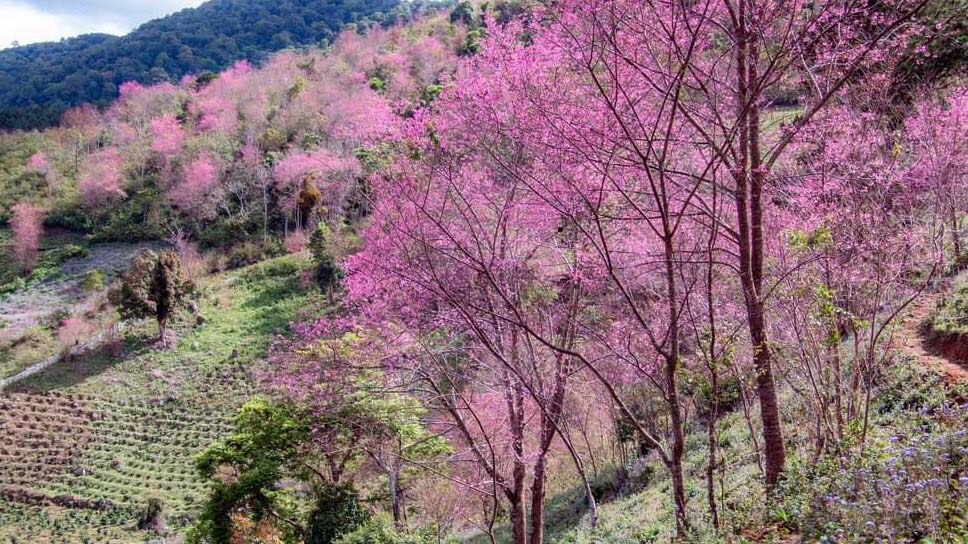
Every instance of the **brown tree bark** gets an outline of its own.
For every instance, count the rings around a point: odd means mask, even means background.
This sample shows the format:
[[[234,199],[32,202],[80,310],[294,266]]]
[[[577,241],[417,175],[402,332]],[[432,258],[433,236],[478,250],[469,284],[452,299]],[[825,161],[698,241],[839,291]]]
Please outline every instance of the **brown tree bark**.
[[[774,380],[762,296],[764,250],[763,231],[763,185],[766,175],[759,138],[760,118],[757,101],[759,96],[757,68],[759,49],[754,33],[747,32],[747,0],[740,0],[735,30],[737,66],[739,162],[734,172],[736,187],[734,196],[737,216],[740,278],[744,295],[757,385],[756,389],[761,411],[766,486],[772,490],[785,466],[785,449]]]

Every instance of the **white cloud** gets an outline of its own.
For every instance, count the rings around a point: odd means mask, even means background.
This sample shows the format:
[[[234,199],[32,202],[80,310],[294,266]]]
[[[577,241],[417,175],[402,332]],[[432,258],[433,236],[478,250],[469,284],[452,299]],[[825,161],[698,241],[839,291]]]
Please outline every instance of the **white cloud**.
[[[80,2],[73,0],[0,0],[0,48],[9,47],[14,41],[23,44],[46,41],[56,41],[62,38],[95,32],[122,35],[151,19],[185,8],[199,5],[205,0],[91,0]]]

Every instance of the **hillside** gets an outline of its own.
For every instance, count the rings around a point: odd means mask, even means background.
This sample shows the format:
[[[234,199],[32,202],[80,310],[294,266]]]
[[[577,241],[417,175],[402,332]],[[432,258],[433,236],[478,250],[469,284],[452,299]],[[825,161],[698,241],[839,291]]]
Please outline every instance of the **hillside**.
[[[636,0],[469,0],[406,17],[399,25],[343,28],[326,47],[293,48],[173,82],[125,81],[105,107],[73,107],[56,128],[0,134],[0,544],[171,542],[181,544],[951,544],[968,541],[968,79],[962,21],[946,6],[915,0],[871,4],[833,0],[655,3]]]
[[[129,81],[148,83],[179,80],[183,75],[219,71],[239,60],[261,62],[272,52],[287,48],[318,44],[332,39],[344,25],[356,22],[367,24],[392,24],[401,13],[398,0],[212,0],[194,9],[188,9],[146,23],[125,36],[87,35],[52,43],[33,44],[0,51],[0,129],[26,129],[54,125],[66,108],[84,103],[105,105],[117,97],[119,84]]]
[[[202,281],[201,313],[215,319],[199,327],[182,318],[175,325],[181,340],[169,351],[159,352],[151,348],[152,332],[139,326],[125,331],[114,346],[94,349],[0,394],[0,459],[0,543],[15,538],[22,542],[129,542],[140,533],[131,526],[148,498],[163,500],[173,527],[185,528],[198,504],[204,500],[206,487],[193,468],[193,456],[230,430],[231,415],[252,393],[252,374],[276,332],[285,327],[288,321],[310,315],[325,305],[318,292],[298,287],[297,272],[308,263],[297,257],[286,257]]]

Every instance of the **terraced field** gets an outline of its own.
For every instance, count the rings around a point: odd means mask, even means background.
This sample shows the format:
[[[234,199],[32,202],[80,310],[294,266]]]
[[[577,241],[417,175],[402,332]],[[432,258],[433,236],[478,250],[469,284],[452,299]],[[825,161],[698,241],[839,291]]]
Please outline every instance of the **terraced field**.
[[[203,287],[202,313],[207,322],[199,327],[186,317],[174,325],[180,339],[175,347],[163,351],[153,344],[151,323],[129,329],[121,345],[91,353],[77,360],[60,364],[0,394],[0,542],[137,542],[152,536],[136,530],[137,519],[149,499],[158,498],[164,503],[169,527],[176,531],[184,528],[205,497],[206,488],[193,469],[194,456],[227,430],[236,409],[254,390],[252,373],[274,335],[284,330],[288,322],[303,313],[319,311],[323,299],[316,290],[300,288],[296,276],[307,263],[300,257],[285,257],[246,269],[210,278]]]

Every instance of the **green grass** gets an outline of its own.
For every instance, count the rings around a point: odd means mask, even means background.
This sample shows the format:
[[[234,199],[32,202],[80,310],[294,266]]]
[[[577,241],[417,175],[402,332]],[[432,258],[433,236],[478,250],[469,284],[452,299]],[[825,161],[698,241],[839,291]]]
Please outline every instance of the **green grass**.
[[[84,255],[89,247],[82,235],[61,230],[53,230],[46,233],[41,239],[36,262],[33,269],[29,275],[22,277],[21,272],[9,255],[12,235],[9,229],[0,228],[0,253],[3,257],[0,261],[0,296],[6,293],[23,287],[31,283],[57,277],[60,271],[60,265],[68,259]]]
[[[945,297],[943,305],[934,313],[930,319],[929,325],[932,332],[944,335],[968,335],[968,272],[964,272],[956,278],[951,292]]]
[[[39,399],[44,394],[70,395],[97,415],[84,428],[90,437],[69,469],[27,483],[31,489],[49,496],[70,495],[88,499],[105,499],[117,507],[102,516],[94,526],[107,527],[125,511],[129,525],[149,497],[161,498],[169,512],[170,525],[184,526],[203,501],[206,488],[193,469],[194,455],[227,431],[233,414],[254,390],[254,373],[274,336],[285,332],[290,321],[308,317],[323,309],[325,299],[318,290],[299,287],[298,271],[311,265],[304,256],[287,256],[209,278],[202,282],[200,310],[206,321],[199,327],[186,311],[171,326],[179,340],[167,349],[160,349],[154,342],[154,323],[140,323],[124,331],[119,358],[107,348],[58,365],[14,387],[13,394]],[[0,537],[26,529],[14,504],[0,504]],[[73,532],[70,541],[80,541],[80,532]],[[0,465],[0,484],[3,480],[5,469]]]
[[[689,513],[695,532],[688,538],[689,543],[795,542],[802,529],[806,538],[809,527],[800,526],[808,516],[823,519],[825,512],[817,512],[817,498],[825,495],[824,485],[814,472],[817,461],[812,443],[802,430],[806,425],[798,408],[802,400],[785,387],[780,390],[788,449],[788,480],[777,499],[768,502],[764,494],[761,476],[751,444],[749,429],[740,409],[726,414],[719,420],[717,437],[722,465],[716,477],[717,501],[722,525],[722,536],[718,537],[710,530],[704,473],[708,445],[704,428],[694,423],[688,431],[684,460],[685,483]],[[653,455],[647,458],[645,471],[640,466],[634,470],[647,476],[621,480],[616,469],[604,470],[591,482],[598,501],[599,524],[594,528],[589,527],[583,490],[580,486],[550,495],[546,504],[546,542],[585,544],[638,544],[671,542],[674,537],[674,519],[671,504],[670,480],[663,464]],[[930,414],[939,410],[951,398],[965,398],[966,388],[946,385],[940,376],[902,357],[883,375],[872,404],[872,418],[868,441],[868,454],[875,459],[885,455],[880,453],[898,434],[906,436],[935,419]],[[836,467],[848,459],[832,452],[835,469],[822,477],[842,480],[848,477]],[[504,543],[511,541],[505,522],[496,528],[497,542]],[[481,532],[465,536],[464,541],[473,544],[484,544],[490,541]],[[938,425],[949,430],[963,428],[961,419]],[[752,416],[755,423],[759,416],[754,412]]]
[[[0,341],[0,377],[5,377],[13,375],[30,365],[48,356],[52,353],[51,349],[56,343],[53,332],[47,327],[36,325],[29,328],[16,338]],[[0,323],[1,329],[4,323]]]

